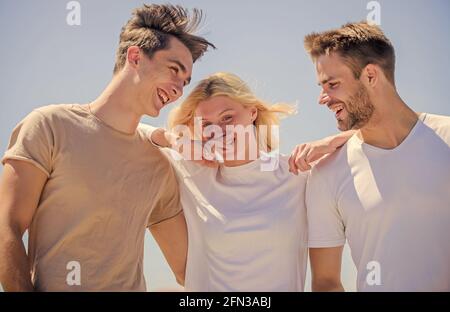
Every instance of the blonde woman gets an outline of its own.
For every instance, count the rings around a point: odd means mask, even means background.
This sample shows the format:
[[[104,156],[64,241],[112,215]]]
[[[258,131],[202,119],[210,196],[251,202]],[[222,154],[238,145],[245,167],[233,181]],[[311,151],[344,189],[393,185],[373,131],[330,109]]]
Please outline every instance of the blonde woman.
[[[188,228],[188,250],[185,283],[186,291],[303,291],[307,261],[307,246],[306,211],[304,203],[304,197],[307,174],[303,173],[296,175],[290,174],[289,157],[277,153],[278,142],[275,135],[263,131],[279,124],[280,115],[288,115],[294,112],[292,106],[281,104],[271,106],[257,98],[239,77],[227,73],[217,73],[201,81],[183,103],[171,112],[169,120],[169,129],[173,130],[182,126],[190,130],[193,138],[198,140],[198,134],[194,134],[196,117],[203,129],[213,126],[224,131],[231,126],[245,127],[254,126],[254,131],[247,131],[243,146],[244,150],[239,151],[238,136],[227,137],[225,149],[216,148],[223,153],[223,162],[216,166],[205,166],[197,161],[190,161],[167,149],[166,153],[178,172],[181,192],[181,199]],[[158,146],[175,148],[175,136],[165,129],[157,129],[148,134],[152,142]],[[252,157],[251,146],[257,146],[256,157]],[[235,148],[233,152],[228,153],[230,146]]]

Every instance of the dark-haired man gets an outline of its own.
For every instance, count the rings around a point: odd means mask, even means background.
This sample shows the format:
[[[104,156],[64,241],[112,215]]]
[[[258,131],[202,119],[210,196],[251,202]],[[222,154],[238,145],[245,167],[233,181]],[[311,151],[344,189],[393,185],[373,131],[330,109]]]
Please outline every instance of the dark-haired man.
[[[143,115],[157,117],[161,109],[181,96],[184,86],[189,83],[193,64],[212,44],[193,33],[201,18],[201,13],[195,9],[193,17],[182,7],[167,5],[146,5],[135,10],[132,17],[122,29],[112,80],[102,94],[94,101],[86,105],[72,104],[52,105],[33,110],[14,130],[2,162],[5,166],[0,186],[0,281],[6,291],[145,291],[143,271],[143,250],[145,229],[149,228],[162,250],[179,283],[183,284],[186,258],[187,242],[186,226],[179,202],[179,193],[175,175],[168,161],[157,148],[150,144],[138,124]],[[22,242],[22,235],[27,228],[29,232],[28,256]]]

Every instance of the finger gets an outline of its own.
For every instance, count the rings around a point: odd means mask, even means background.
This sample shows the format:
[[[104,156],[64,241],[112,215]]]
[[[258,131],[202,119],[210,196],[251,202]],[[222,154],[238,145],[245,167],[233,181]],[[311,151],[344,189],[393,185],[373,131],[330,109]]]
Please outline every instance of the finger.
[[[308,154],[311,149],[310,145],[306,144],[301,153],[299,153],[297,157],[295,162],[300,171],[306,171],[310,169],[310,167],[306,161],[306,158]]]
[[[306,156],[306,154],[310,148],[310,145],[308,144],[301,144],[299,147],[296,158],[294,159],[294,163],[296,167],[297,170],[296,171],[298,174],[298,170],[303,171],[305,170],[303,169],[302,168],[303,164],[301,160],[305,158]]]
[[[190,149],[191,147],[191,159],[194,160],[195,158],[196,157],[203,158],[203,149],[204,145],[203,145],[202,141],[198,140],[191,140]]]
[[[308,164],[306,162],[306,155],[304,154],[301,155],[299,154],[296,160],[296,164],[299,170],[303,172],[309,170],[310,168]]]
[[[298,167],[301,172],[303,172],[307,171],[311,169],[311,167],[306,161],[304,158],[300,158],[300,160],[298,162]]]
[[[320,149],[311,149],[308,153],[305,158],[306,163],[309,164],[310,164],[315,161],[319,159],[325,155],[327,154],[323,151],[318,150]]]
[[[294,149],[288,161],[289,166],[289,170],[290,172],[295,174],[297,169],[296,165],[295,164],[295,159],[296,159],[299,147],[298,144]]]
[[[296,156],[295,161],[296,167],[302,170],[303,162],[306,157],[308,150],[309,152],[309,147],[305,147],[302,151],[298,153],[297,158]]]

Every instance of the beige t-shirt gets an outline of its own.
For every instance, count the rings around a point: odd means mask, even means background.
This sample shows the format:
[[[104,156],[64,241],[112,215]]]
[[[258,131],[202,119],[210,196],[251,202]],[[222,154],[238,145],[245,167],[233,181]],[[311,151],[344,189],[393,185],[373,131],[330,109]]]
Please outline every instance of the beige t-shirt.
[[[146,291],[143,273],[143,257],[144,235],[147,227],[177,215],[181,210],[177,180],[172,167],[161,151],[150,143],[140,129],[134,134],[125,134],[110,127],[89,112],[86,106],[74,104],[62,104],[43,107],[35,110],[16,126],[12,134],[9,145],[2,161],[3,165],[7,159],[17,159],[31,163],[47,174],[48,179],[43,189],[38,206],[29,229],[29,241],[28,248],[32,279],[37,291]]]

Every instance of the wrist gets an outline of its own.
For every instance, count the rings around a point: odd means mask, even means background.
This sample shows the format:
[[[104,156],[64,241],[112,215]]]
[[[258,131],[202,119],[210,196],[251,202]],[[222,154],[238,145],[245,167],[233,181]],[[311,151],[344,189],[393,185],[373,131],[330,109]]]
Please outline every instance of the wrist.
[[[330,138],[329,145],[332,148],[336,149],[340,147],[346,143],[356,132],[356,130],[348,130],[334,136],[328,137]]]
[[[177,145],[177,140],[179,137],[172,133],[173,132],[165,131],[164,136],[168,148],[172,148]]]
[[[165,137],[166,131],[166,130],[162,128],[158,128],[151,132],[151,133],[149,136],[149,141],[155,146],[161,148],[165,148],[170,146]]]

